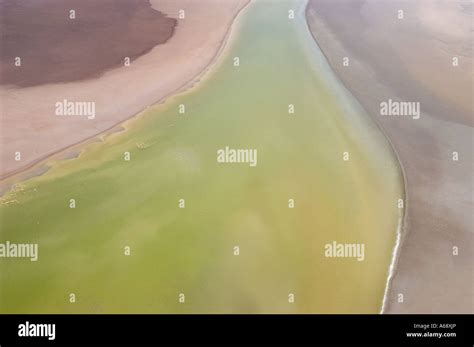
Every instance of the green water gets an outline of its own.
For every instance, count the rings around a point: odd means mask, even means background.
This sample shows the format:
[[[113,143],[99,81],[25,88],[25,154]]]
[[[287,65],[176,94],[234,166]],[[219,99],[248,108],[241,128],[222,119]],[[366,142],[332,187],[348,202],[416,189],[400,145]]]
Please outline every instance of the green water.
[[[127,131],[107,137],[105,142],[86,146],[79,159],[57,162],[47,174],[23,183],[23,189],[6,195],[3,200],[15,199],[19,202],[0,207],[0,242],[39,243],[39,260],[0,258],[0,312],[213,312],[296,312],[376,312],[380,310],[398,222],[397,199],[403,195],[399,168],[387,141],[336,80],[307,29],[304,17],[304,2],[296,0],[280,1],[256,0],[245,9],[233,30],[228,49],[208,77],[197,87],[150,109],[127,125]],[[217,163],[216,150],[226,147],[258,149],[258,165]],[[362,262],[352,258],[328,258],[324,256],[324,244],[334,242],[365,243],[365,257]],[[288,9],[296,9],[297,18],[288,20]],[[186,114],[178,114],[178,104],[185,104]],[[123,161],[124,151],[131,152],[131,161]],[[295,104],[295,114],[288,114],[288,104]],[[76,294],[76,303],[69,303],[69,293]],[[233,66],[234,56],[240,57],[240,67]],[[76,199],[76,209],[69,208],[70,198]],[[295,199],[295,208],[288,208],[288,199]],[[124,255],[124,246],[131,247],[131,256]],[[185,303],[178,302],[179,293],[185,294]],[[344,151],[349,152],[350,161],[343,161]],[[178,201],[185,198],[185,208],[179,208]],[[234,246],[240,246],[240,255],[234,255]],[[289,293],[294,294],[294,303],[288,301]]]

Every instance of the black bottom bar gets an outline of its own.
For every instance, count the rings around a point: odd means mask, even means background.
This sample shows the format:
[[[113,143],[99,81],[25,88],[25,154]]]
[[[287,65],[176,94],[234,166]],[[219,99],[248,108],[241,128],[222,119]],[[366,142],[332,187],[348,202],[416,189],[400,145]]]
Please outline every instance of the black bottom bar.
[[[314,343],[335,344],[368,344],[417,345],[421,344],[455,346],[473,346],[473,322],[472,315],[0,315],[0,346],[4,346],[20,344],[24,345],[41,344],[128,344],[187,343],[226,344],[230,343],[289,344]]]

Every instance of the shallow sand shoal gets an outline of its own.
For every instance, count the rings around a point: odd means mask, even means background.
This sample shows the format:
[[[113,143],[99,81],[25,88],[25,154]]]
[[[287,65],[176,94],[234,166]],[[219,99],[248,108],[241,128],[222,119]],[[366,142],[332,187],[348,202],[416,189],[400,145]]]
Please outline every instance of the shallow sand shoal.
[[[98,134],[129,118],[151,105],[183,88],[197,77],[213,61],[221,46],[237,13],[247,4],[249,0],[229,0],[225,1],[211,0],[194,1],[190,0],[161,0],[151,2],[152,7],[178,20],[174,35],[164,44],[156,46],[148,53],[133,61],[131,66],[110,70],[98,78],[68,83],[50,84],[24,88],[0,87],[0,97],[2,110],[0,142],[2,148],[0,160],[0,177],[4,178],[23,170],[61,150]],[[78,116],[55,116],[55,104],[64,100],[94,102],[96,111],[95,119]],[[15,152],[21,152],[21,161],[15,161]],[[185,18],[179,19],[179,10],[184,10]]]
[[[406,194],[405,217],[400,246],[393,275],[384,305],[384,313],[470,313],[474,312],[472,295],[473,247],[473,218],[472,143],[473,135],[472,99],[473,63],[471,29],[473,10],[469,1],[396,1],[384,2],[371,0],[338,1],[310,0],[307,15],[310,30],[338,76],[385,132],[396,150],[405,174]],[[421,118],[416,120],[411,117],[380,116],[380,103],[387,100],[420,102]],[[343,57],[349,57],[349,66],[343,66]],[[453,161],[453,152],[459,152],[459,161]],[[398,19],[399,10],[404,10],[404,19]],[[458,57],[459,66],[453,66],[453,57]],[[458,248],[458,255],[453,255],[454,246]],[[399,294],[403,294],[403,302],[398,302]]]

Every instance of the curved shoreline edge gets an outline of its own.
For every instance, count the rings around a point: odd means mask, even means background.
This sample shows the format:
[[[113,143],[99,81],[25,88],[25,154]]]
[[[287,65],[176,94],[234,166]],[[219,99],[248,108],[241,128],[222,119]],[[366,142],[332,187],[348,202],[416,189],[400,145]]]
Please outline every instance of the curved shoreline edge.
[[[106,129],[72,144],[50,153],[32,162],[26,166],[10,172],[0,177],[0,183],[10,185],[10,187],[2,191],[0,185],[0,198],[12,189],[11,184],[5,181],[18,177],[23,174],[27,174],[35,169],[39,169],[55,158],[54,157],[74,148],[86,146],[91,141],[98,139],[103,142],[107,136],[117,131],[113,131],[127,122],[140,116],[150,107],[165,103],[166,101],[175,96],[195,88],[203,81],[224,56],[231,34],[239,16],[248,6],[253,0],[247,0],[245,4],[236,12],[219,45],[216,52],[206,66],[199,72],[193,76],[180,86],[152,103],[143,107],[141,111],[134,113],[127,118],[116,123]],[[12,184],[24,182],[33,177],[42,176],[48,172],[49,168],[38,175],[34,175],[24,178],[20,178]],[[79,158],[85,148],[82,148],[76,151],[78,154],[74,159]]]
[[[319,44],[310,27],[308,16],[310,2],[308,1],[305,8],[305,18],[308,29],[315,42],[319,46],[322,53],[335,76],[345,89],[352,95],[359,105],[366,113],[380,131],[387,141],[397,162],[403,182],[404,207],[402,213],[399,208],[399,216],[396,234],[396,239],[395,244],[392,250],[392,257],[389,265],[387,278],[385,286],[384,294],[381,305],[380,314],[385,314],[388,301],[388,297],[391,290],[392,281],[396,272],[402,245],[408,230],[407,210],[409,205],[407,190],[407,182],[406,173],[399,155],[392,141],[382,126],[364,107],[356,97],[351,93],[349,88],[343,80],[339,76],[337,72],[324,50]]]

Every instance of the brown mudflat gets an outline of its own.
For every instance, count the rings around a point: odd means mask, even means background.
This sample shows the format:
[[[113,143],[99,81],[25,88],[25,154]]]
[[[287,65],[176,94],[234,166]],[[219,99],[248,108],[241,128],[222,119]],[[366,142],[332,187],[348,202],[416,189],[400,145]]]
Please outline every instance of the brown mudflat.
[[[473,146],[473,77],[472,22],[474,14],[472,3],[468,0],[421,0],[415,1],[393,0],[389,1],[367,0],[310,0],[306,13],[310,29],[334,70],[345,85],[385,132],[396,150],[405,173],[406,192],[405,221],[398,259],[384,309],[388,313],[474,313],[472,297],[473,289],[472,275],[474,260],[472,249],[474,240],[472,212],[474,206],[472,172]],[[421,117],[417,120],[410,117],[381,116],[380,103],[389,99],[420,102]],[[342,64],[344,57],[351,59],[348,67]],[[454,152],[460,155],[454,160]],[[452,64],[455,57],[458,64]],[[398,17],[403,10],[403,18]]]
[[[125,57],[129,57],[131,61],[148,52],[157,45],[166,42],[173,34],[177,21],[152,8],[148,0],[41,0],[2,0],[0,4],[0,60],[0,84],[27,87],[51,83],[66,82],[98,77],[107,70],[123,66]],[[21,67],[15,66],[15,57],[21,57]],[[70,18],[70,10],[75,10],[75,19]]]

